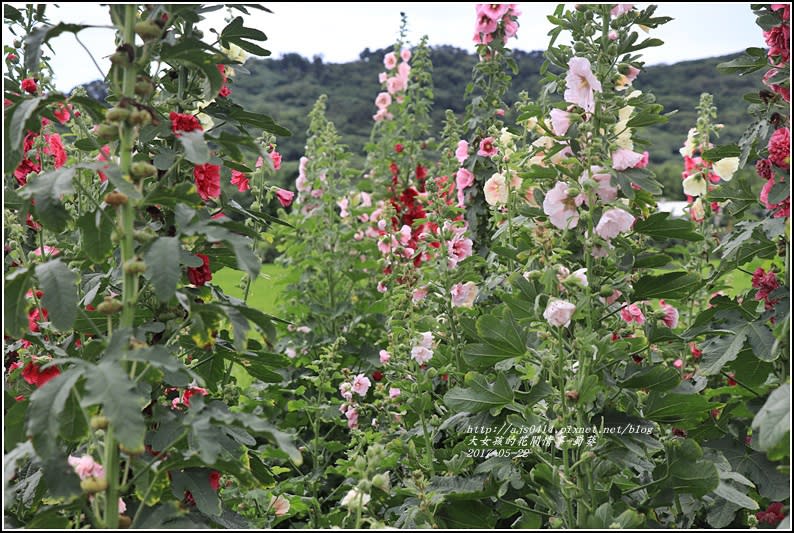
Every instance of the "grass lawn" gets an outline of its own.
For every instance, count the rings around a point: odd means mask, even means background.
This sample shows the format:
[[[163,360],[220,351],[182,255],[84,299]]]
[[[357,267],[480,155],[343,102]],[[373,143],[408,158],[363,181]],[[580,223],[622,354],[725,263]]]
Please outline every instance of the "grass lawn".
[[[286,271],[279,265],[269,263],[262,265],[260,275],[254,282],[249,292],[248,305],[263,312],[277,316],[276,309],[276,301],[282,289]],[[213,282],[219,285],[225,293],[231,296],[243,299],[242,281],[245,276],[242,272],[225,268],[213,274]]]

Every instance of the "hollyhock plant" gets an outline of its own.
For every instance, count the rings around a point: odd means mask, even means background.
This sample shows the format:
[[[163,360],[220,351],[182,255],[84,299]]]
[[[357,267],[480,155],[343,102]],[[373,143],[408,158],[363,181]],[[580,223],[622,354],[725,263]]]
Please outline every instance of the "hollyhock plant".
[[[295,193],[281,188],[277,188],[275,193],[278,200],[281,205],[286,208],[291,205],[295,195]]]
[[[768,145],[769,159],[771,163],[780,168],[788,168],[790,165],[790,154],[791,148],[790,144],[791,138],[789,128],[778,128],[772,135],[769,140]]]
[[[584,199],[579,195],[572,197],[569,193],[570,188],[566,183],[557,181],[555,185],[546,195],[543,202],[543,210],[545,214],[549,216],[549,220],[551,224],[560,229],[571,229],[577,226],[579,219],[577,207],[583,203]]]
[[[251,189],[248,177],[242,172],[237,170],[231,169],[231,184],[236,185],[239,191],[244,192]]]
[[[366,396],[367,393],[371,385],[371,381],[363,374],[359,374],[354,377],[352,384],[352,391],[362,397]]]
[[[724,181],[730,181],[739,167],[739,157],[728,157],[715,162],[713,166],[714,173]]]
[[[506,180],[503,174],[495,173],[486,181],[483,187],[486,202],[491,206],[507,204],[509,192]]]
[[[469,143],[465,140],[460,140],[457,145],[455,153],[455,157],[461,165],[468,157]]]
[[[270,507],[273,511],[274,515],[279,517],[287,515],[290,509],[290,502],[282,495],[277,496],[279,497],[271,496]]]
[[[611,240],[621,233],[629,232],[635,221],[635,217],[624,210],[617,208],[613,208],[607,210],[603,213],[596,226],[595,231],[600,237],[606,240]]]
[[[495,156],[499,152],[495,144],[493,137],[486,137],[480,141],[478,150],[477,155],[483,157],[491,157]]]
[[[576,310],[576,306],[570,302],[559,299],[551,299],[548,303],[543,315],[543,316],[551,326],[562,327],[567,327],[569,326],[574,313]]]
[[[81,480],[89,478],[101,479],[105,477],[105,471],[102,465],[98,463],[89,455],[85,455],[78,457],[70,455],[67,460],[68,464],[73,468],[75,472]]]
[[[201,124],[197,117],[193,115],[170,112],[169,117],[172,131],[177,137],[181,132],[203,131]]]
[[[210,269],[208,256],[204,254],[198,253],[196,256],[202,260],[202,266],[194,268],[188,268],[187,275],[191,284],[198,286],[202,286],[212,280],[212,273]]]
[[[218,198],[221,192],[220,183],[220,166],[208,163],[194,166],[194,178],[197,191],[200,197],[205,201],[214,198]]]
[[[588,113],[593,113],[595,105],[595,100],[594,93],[602,91],[602,86],[593,73],[590,62],[587,58],[579,57],[572,57],[569,62],[569,69],[566,78],[566,89],[564,95],[565,102],[579,106]]]
[[[391,357],[391,354],[387,351],[383,349],[379,351],[379,359],[381,363],[382,364],[386,364],[390,361]]]
[[[644,157],[643,154],[639,153],[624,148],[620,148],[612,154],[612,168],[619,171],[635,168],[642,163]]]
[[[641,325],[645,323],[645,317],[640,307],[636,304],[631,304],[621,309],[620,314],[621,318],[628,324],[635,323]]]
[[[27,78],[22,80],[21,85],[22,90],[31,94],[36,94],[38,87],[36,80],[32,78]]]
[[[55,377],[61,374],[60,369],[54,365],[42,370],[42,366],[48,362],[47,360],[35,360],[35,357],[34,360],[27,363],[24,367],[21,374],[23,379],[29,384],[39,388]]]
[[[468,282],[464,283],[458,283],[453,286],[450,291],[452,299],[452,306],[455,307],[472,308],[475,300],[479,291],[477,285],[473,282]]]
[[[571,124],[571,114],[564,110],[555,108],[551,110],[550,115],[552,130],[556,136],[562,136],[566,134]]]
[[[662,321],[667,328],[673,329],[677,327],[679,320],[679,311],[673,306],[667,303],[662,299],[659,303],[664,313]]]

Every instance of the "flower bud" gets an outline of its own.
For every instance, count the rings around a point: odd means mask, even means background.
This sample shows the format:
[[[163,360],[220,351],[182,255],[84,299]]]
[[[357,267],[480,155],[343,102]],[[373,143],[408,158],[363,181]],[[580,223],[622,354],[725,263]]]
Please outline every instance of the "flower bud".
[[[565,392],[565,396],[569,401],[574,402],[574,403],[578,401],[579,395],[578,391],[574,390],[570,390]]]
[[[432,367],[430,368],[428,368],[427,373],[428,378],[432,379],[436,377],[438,374],[438,370]]]
[[[388,474],[376,474],[372,479],[372,486],[384,492],[389,492],[390,488],[390,482]]]
[[[150,112],[144,109],[140,109],[132,112],[129,117],[129,123],[134,126],[143,126],[147,125],[152,122],[152,118]]]
[[[125,262],[124,267],[124,272],[131,274],[143,274],[146,269],[146,265],[142,260],[132,259]]]
[[[137,456],[141,455],[145,452],[145,448],[143,444],[138,447],[134,449],[128,449],[123,445],[119,443],[119,448],[120,452],[125,454],[129,456]]]
[[[97,311],[101,313],[106,315],[110,315],[115,314],[121,311],[123,304],[118,300],[110,296],[105,296],[104,301],[97,305]]]
[[[158,236],[149,228],[145,228],[144,230],[134,230],[134,237],[138,242],[146,243],[150,242]]]
[[[140,80],[135,83],[134,91],[136,95],[145,98],[152,94],[154,90],[154,86],[151,82],[144,80]]]
[[[125,121],[131,113],[129,109],[121,107],[113,107],[106,112],[106,118],[108,121],[116,123]]]
[[[94,430],[105,429],[109,426],[109,421],[107,417],[102,415],[96,415],[91,417],[90,422],[90,427]]]
[[[136,23],[134,29],[136,34],[145,42],[153,41],[160,38],[162,34],[162,29],[155,23],[149,20],[145,20]]]
[[[97,128],[96,132],[98,137],[104,140],[108,140],[108,141],[117,139],[119,135],[118,126],[114,124],[102,123]]]
[[[100,478],[88,477],[80,482],[81,489],[86,493],[91,494],[101,492],[107,489],[108,485],[107,479],[104,477]]]
[[[598,294],[602,297],[606,298],[612,295],[614,291],[613,287],[609,285],[603,285],[600,289]]]
[[[119,515],[118,520],[118,524],[119,528],[126,529],[130,527],[132,522],[132,520],[129,516],[123,515]]]
[[[361,479],[363,480],[360,480],[357,486],[360,491],[365,494],[369,493],[372,485],[370,481],[365,479]]]
[[[153,165],[149,163],[140,161],[132,164],[130,169],[133,176],[137,178],[143,178],[151,176],[155,176],[157,173],[157,168]]]
[[[105,195],[104,200],[108,205],[114,206],[125,205],[128,201],[128,196],[120,191],[113,191]]]

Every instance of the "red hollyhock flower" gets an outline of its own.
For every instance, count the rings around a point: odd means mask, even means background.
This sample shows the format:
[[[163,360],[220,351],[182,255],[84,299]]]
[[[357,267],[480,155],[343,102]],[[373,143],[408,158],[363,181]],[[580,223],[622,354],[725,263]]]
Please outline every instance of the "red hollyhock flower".
[[[778,128],[772,135],[769,140],[768,144],[769,160],[776,166],[782,168],[788,168],[790,164],[790,132],[788,128]]]
[[[756,163],[755,168],[758,175],[762,178],[766,179],[770,179],[774,176],[771,163],[769,159],[759,159]]]
[[[181,132],[204,131],[199,121],[195,116],[188,114],[183,114],[172,112],[168,115],[172,126],[172,132],[177,135]]]
[[[379,370],[375,370],[372,375],[374,381],[378,382],[382,380],[383,378],[383,373]]]
[[[703,352],[697,346],[694,342],[689,342],[690,352],[693,357],[693,358],[698,359],[701,357]]]
[[[70,104],[59,103],[53,113],[58,120],[60,124],[64,124],[69,121],[71,117],[71,113],[72,105]]]
[[[220,487],[220,483],[221,473],[213,469],[209,474],[209,483],[212,489],[217,492]]]
[[[37,84],[35,79],[31,78],[27,78],[21,81],[21,88],[25,91],[31,94],[35,94],[37,91]]]
[[[60,370],[55,366],[48,367],[47,369],[42,370],[40,366],[33,361],[29,361],[24,367],[21,375],[26,382],[38,388],[42,386],[50,380],[60,374]]]
[[[39,322],[48,320],[48,312],[46,308],[34,307],[28,314],[28,319],[29,331],[33,333],[39,332],[40,330]]]
[[[775,304],[779,302],[779,299],[770,299],[768,295],[780,287],[780,283],[775,272],[766,272],[765,269],[758,267],[754,273],[752,279],[752,287],[757,289],[754,299],[758,301],[764,301],[767,310],[772,308]]]
[[[54,157],[54,164],[55,168],[60,168],[67,162],[67,156],[59,134],[52,134],[50,135],[45,135],[46,146],[43,148],[43,152]]]
[[[755,516],[759,523],[764,523],[771,526],[775,526],[785,519],[786,515],[783,511],[783,504],[779,502],[775,502],[770,504],[765,511],[758,511]]]
[[[727,375],[727,385],[730,386],[736,386],[737,384],[736,380],[734,379],[735,377],[736,376],[732,373],[731,373]]]
[[[397,143],[396,145],[395,143],[394,149],[396,153],[402,153],[404,149],[403,145],[399,143]]]
[[[18,60],[18,56],[16,54],[12,53],[8,53],[6,57],[7,61],[14,63]]]
[[[279,170],[281,165],[282,159],[282,157],[280,153],[275,150],[274,150],[269,153],[269,155],[273,165],[274,170]]]
[[[194,254],[198,257],[202,259],[203,263],[202,267],[192,268],[188,268],[187,276],[191,284],[198,286],[202,286],[212,280],[212,273],[210,269],[208,256],[201,254]]]
[[[220,166],[207,163],[206,164],[194,166],[194,176],[196,188],[199,195],[203,200],[207,200],[211,198],[218,198],[221,192],[220,185]]]
[[[105,162],[110,160],[110,147],[106,144],[101,147],[97,156],[97,161]],[[101,171],[97,171],[101,183],[107,182],[107,175]]]

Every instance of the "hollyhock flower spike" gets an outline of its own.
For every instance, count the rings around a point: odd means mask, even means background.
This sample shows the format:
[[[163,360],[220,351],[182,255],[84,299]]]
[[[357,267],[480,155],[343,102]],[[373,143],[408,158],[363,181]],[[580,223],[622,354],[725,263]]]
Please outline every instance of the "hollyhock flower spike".
[[[569,63],[569,68],[566,78],[566,89],[564,95],[565,101],[572,104],[577,105],[589,113],[593,112],[595,108],[595,100],[594,93],[602,91],[602,86],[593,73],[588,58],[572,57]]]

